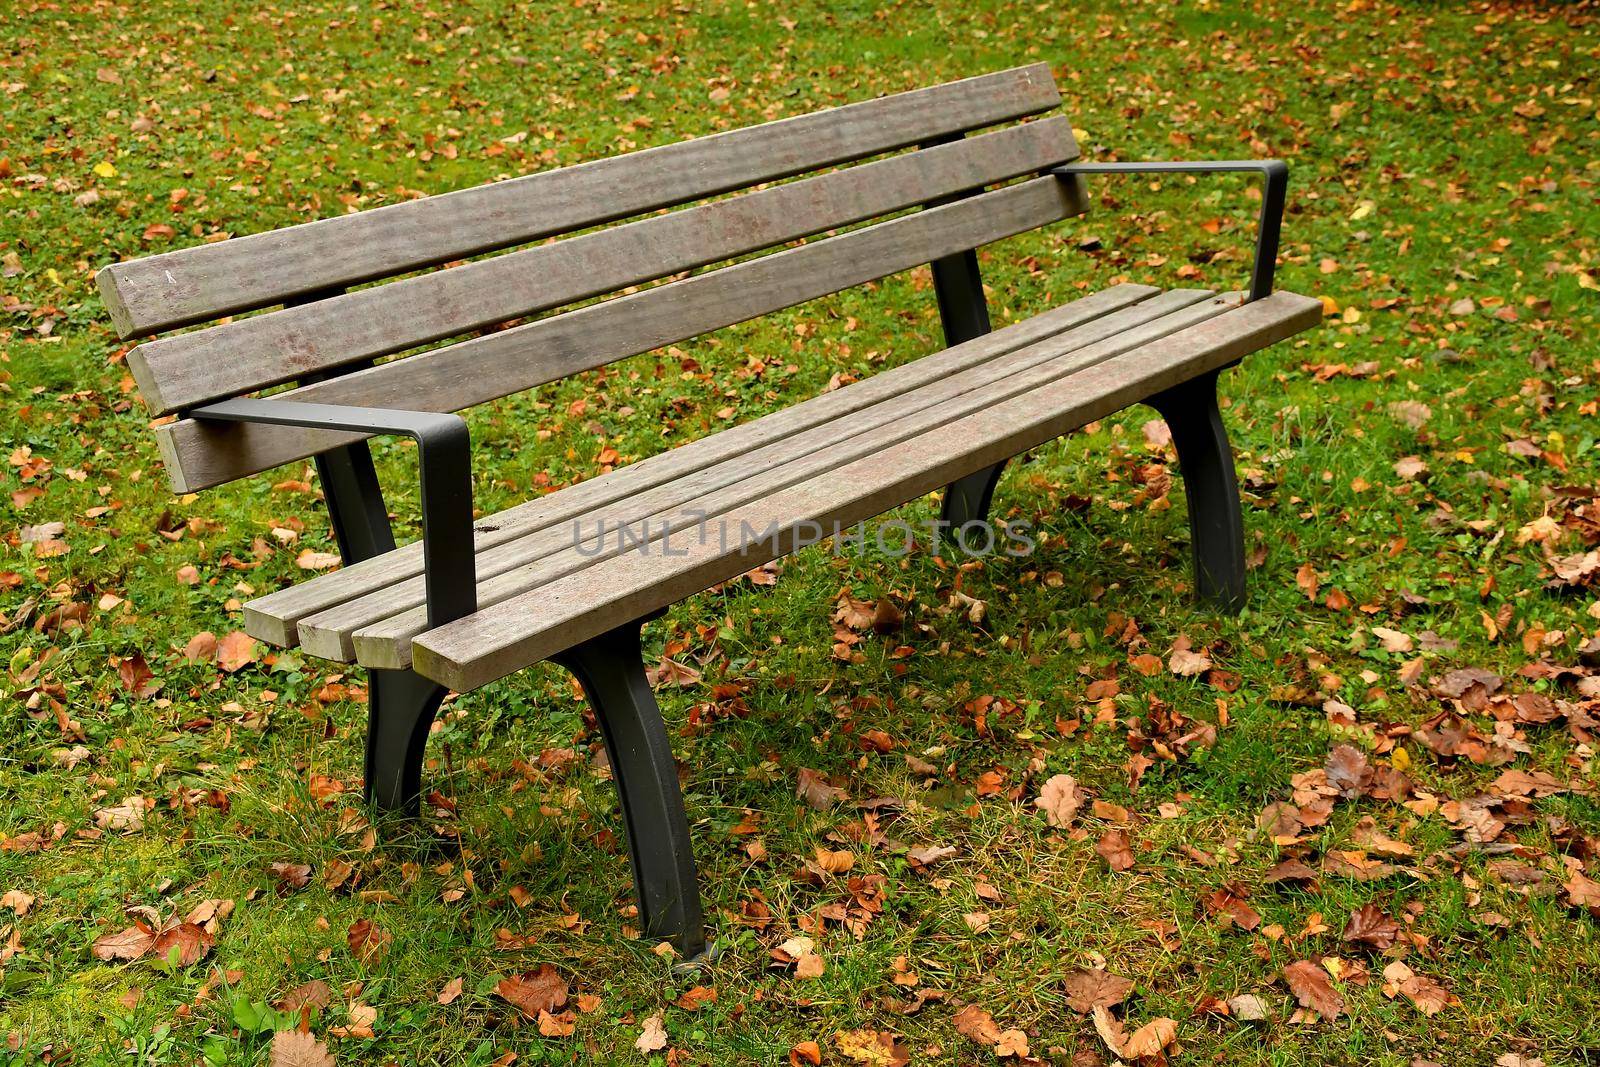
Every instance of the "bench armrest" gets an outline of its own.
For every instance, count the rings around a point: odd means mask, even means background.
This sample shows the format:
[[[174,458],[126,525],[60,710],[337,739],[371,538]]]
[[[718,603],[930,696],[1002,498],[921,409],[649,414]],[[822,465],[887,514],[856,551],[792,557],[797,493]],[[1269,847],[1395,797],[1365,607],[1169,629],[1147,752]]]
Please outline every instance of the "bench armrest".
[[[306,427],[320,429],[409,436],[417,442],[421,493],[425,579],[429,626],[435,627],[477,611],[469,432],[465,420],[454,414],[243,398],[209,404],[186,413],[194,419]]]
[[[1190,173],[1257,172],[1263,174],[1264,184],[1249,297],[1251,301],[1271,294],[1286,197],[1288,171],[1286,163],[1280,160],[1231,160],[1227,161],[1201,161],[1074,163],[1054,167],[1048,173],[1063,177],[1095,173]]]

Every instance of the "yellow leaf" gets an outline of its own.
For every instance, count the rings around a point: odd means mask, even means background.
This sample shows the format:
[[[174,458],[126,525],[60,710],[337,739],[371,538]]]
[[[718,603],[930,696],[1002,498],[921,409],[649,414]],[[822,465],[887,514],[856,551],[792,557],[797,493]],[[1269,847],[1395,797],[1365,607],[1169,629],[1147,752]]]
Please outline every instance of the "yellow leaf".
[[[109,179],[117,176],[117,171],[114,165],[107,161],[103,161],[93,166],[93,172],[101,178]]]
[[[1371,200],[1361,200],[1349,216],[1350,221],[1361,220],[1371,215],[1376,207],[1376,203]]]

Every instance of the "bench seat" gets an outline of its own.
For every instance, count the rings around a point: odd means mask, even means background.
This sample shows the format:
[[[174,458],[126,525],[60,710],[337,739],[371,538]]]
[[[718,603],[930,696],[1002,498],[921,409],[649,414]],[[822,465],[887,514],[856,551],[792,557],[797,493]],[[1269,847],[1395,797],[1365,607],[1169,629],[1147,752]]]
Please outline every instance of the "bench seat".
[[[1201,376],[1317,322],[1321,302],[1284,291],[1248,304],[1238,295],[1123,284],[760,418],[480,520],[475,527],[478,611],[429,631],[419,547],[416,543],[247,603],[246,630],[264,641],[374,668],[408,668],[458,691],[471,690],[716,584],[825,534],[862,521],[1189,379]]]

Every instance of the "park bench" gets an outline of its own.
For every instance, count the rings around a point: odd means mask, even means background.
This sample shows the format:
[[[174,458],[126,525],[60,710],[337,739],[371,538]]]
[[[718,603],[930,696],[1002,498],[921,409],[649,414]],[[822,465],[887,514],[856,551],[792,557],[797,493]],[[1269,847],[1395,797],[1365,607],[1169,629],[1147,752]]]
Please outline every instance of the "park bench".
[[[957,530],[983,518],[1006,460],[1137,402],[1155,406],[1170,426],[1188,496],[1196,592],[1221,606],[1238,607],[1244,591],[1243,533],[1232,459],[1215,396],[1218,371],[1319,321],[1320,301],[1271,289],[1287,175],[1281,162],[1083,164],[1065,117],[1033,118],[1061,102],[1047,65],[1036,64],[451,193],[110,265],[97,277],[120,336],[149,338],[126,355],[146,404],[167,419],[154,426],[174,491],[190,493],[313,457],[344,567],[257,598],[245,606],[246,630],[262,641],[370,669],[365,790],[379,807],[416,810],[426,736],[446,690],[469,691],[548,658],[572,670],[588,696],[603,735],[624,814],[642,929],[693,957],[705,945],[694,863],[674,758],[641,658],[640,626],[670,605],[817,539],[945,487],[941,517]],[[490,516],[474,517],[467,425],[455,412],[929,263],[947,348]],[[991,332],[975,248],[1086,212],[1087,173],[1257,171],[1264,179],[1251,288],[1236,295],[1119,284]],[[400,434],[417,441],[423,538],[397,549],[366,440]],[[672,545],[578,544],[575,529],[644,521]]]

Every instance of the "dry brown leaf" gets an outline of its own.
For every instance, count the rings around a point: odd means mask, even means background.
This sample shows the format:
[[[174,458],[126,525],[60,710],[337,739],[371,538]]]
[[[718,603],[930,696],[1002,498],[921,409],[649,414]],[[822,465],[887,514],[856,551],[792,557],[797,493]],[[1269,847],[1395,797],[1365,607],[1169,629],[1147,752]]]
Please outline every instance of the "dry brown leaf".
[[[797,773],[797,795],[812,807],[821,810],[826,810],[847,799],[848,795],[845,790],[830,785],[823,773],[807,768],[801,768]]]
[[[662,1014],[658,1013],[645,1018],[642,1032],[634,1044],[635,1048],[645,1055],[664,1049],[668,1043],[668,1036],[664,1028]]]
[[[326,1008],[330,1004],[332,995],[331,989],[326,981],[319,979],[307,982],[291,990],[276,1002],[275,1006],[280,1010],[286,1012],[298,1012],[307,1007],[319,1010]]]
[[[215,943],[215,938],[202,927],[185,921],[169,928],[156,937],[151,946],[151,955],[156,962],[179,967],[188,967],[200,961],[210,952]]]
[[[365,966],[374,966],[384,958],[392,938],[387,932],[377,927],[369,919],[361,919],[350,926],[347,932],[347,945],[352,955]]]
[[[536,970],[502,979],[495,987],[495,992],[518,1009],[527,1018],[536,1020],[540,1012],[554,1013],[562,1009],[567,1002],[569,990],[567,981],[549,964],[543,964]]]
[[[1436,1015],[1450,1005],[1459,1003],[1458,999],[1441,984],[1433,979],[1416,973],[1402,961],[1394,960],[1384,968],[1383,975],[1386,981],[1383,990],[1384,994],[1392,999],[1401,994],[1426,1016]]]
[[[274,1034],[270,1055],[270,1067],[335,1067],[336,1060],[323,1042],[310,1033],[297,1030],[283,1030]]]
[[[1351,913],[1341,936],[1344,940],[1368,945],[1380,951],[1385,950],[1392,946],[1403,931],[1401,925],[1382,911],[1375,903],[1370,902]]]
[[[1128,836],[1123,830],[1113,829],[1106,832],[1099,840],[1096,846],[1096,851],[1113,871],[1127,871],[1135,865],[1135,859]]]
[[[91,953],[95,958],[105,961],[130,961],[142,958],[155,943],[155,932],[139,924],[118,932],[101,936],[91,945]]]
[[[994,1047],[994,1052],[997,1058],[1015,1057],[1025,1059],[1031,1056],[1026,1033],[1019,1029],[1010,1029],[1002,1032]]]
[[[464,984],[463,977],[456,977],[447,982],[435,999],[439,1005],[448,1005],[455,1001],[463,992]]]
[[[1190,649],[1174,649],[1169,655],[1168,668],[1173,675],[1183,677],[1193,677],[1203,674],[1212,668],[1212,660],[1203,652],[1196,652]]]
[[[1591,879],[1581,872],[1573,870],[1564,886],[1570,904],[1575,907],[1580,907],[1600,911],[1600,882]]]
[[[1083,797],[1074,777],[1067,774],[1058,774],[1047,779],[1034,803],[1045,815],[1049,826],[1063,828],[1070,826],[1083,802]]]
[[[1127,1037],[1120,1052],[1121,1056],[1127,1059],[1135,1059],[1157,1056],[1169,1047],[1176,1041],[1177,1025],[1175,1020],[1165,1017],[1159,1017],[1150,1021]]]
[[[1303,960],[1292,963],[1285,968],[1283,974],[1286,982],[1302,1007],[1314,1011],[1326,1021],[1332,1021],[1340,1015],[1344,1007],[1343,998],[1334,988],[1328,975],[1323,968],[1314,962]]]
[[[1069,1006],[1076,1012],[1087,1014],[1097,1007],[1110,1007],[1122,1002],[1134,988],[1135,982],[1101,969],[1079,969],[1068,973],[1063,980]]]
[[[257,643],[255,639],[243,631],[231,631],[217,643],[216,652],[218,665],[227,673],[234,673],[256,660],[257,654]]]
[[[975,1042],[988,1046],[994,1046],[999,1040],[1002,1032],[988,1012],[974,1004],[969,1004],[958,1011],[953,1018],[953,1023],[958,1032]]]

